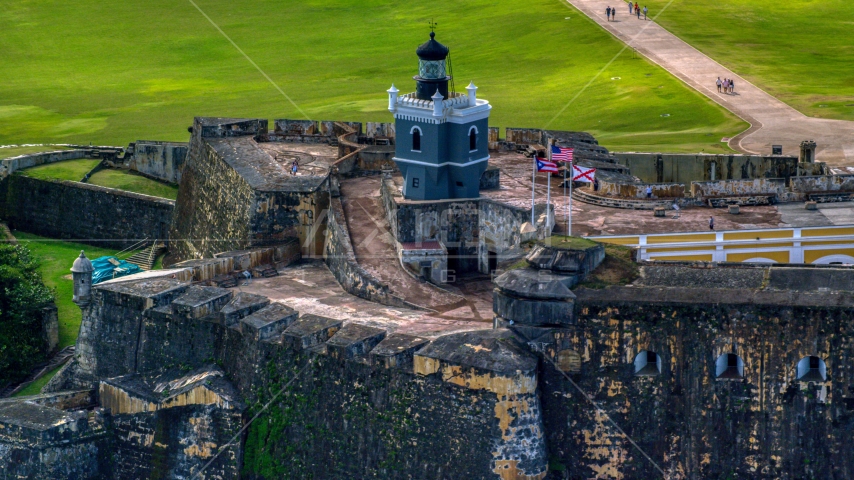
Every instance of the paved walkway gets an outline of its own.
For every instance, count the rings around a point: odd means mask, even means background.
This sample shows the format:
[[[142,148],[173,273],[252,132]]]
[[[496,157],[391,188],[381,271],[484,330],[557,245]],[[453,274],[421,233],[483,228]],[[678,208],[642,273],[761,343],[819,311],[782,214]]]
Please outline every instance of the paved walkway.
[[[375,277],[389,286],[393,293],[416,305],[434,310],[438,316],[448,315],[452,318],[467,316],[474,319],[491,318],[491,285],[486,285],[485,290],[488,295],[482,298],[473,292],[465,292],[449,284],[446,289],[439,288],[429,283],[420,281],[404,271],[398,259],[394,239],[384,213],[380,198],[381,175],[346,179],[341,182],[341,198],[348,225],[355,254],[360,265]]]
[[[692,87],[745,120],[751,123],[751,128],[730,140],[730,148],[747,153],[770,154],[772,144],[783,145],[783,154],[798,155],[800,141],[810,139],[815,140],[818,146],[817,159],[833,166],[854,165],[854,122],[822,119],[808,117],[760,89],[678,38],[653,21],[645,21],[629,15],[627,3],[621,1],[601,0],[565,0],[615,36]],[[716,92],[715,79],[719,77],[735,79],[735,94],[731,95]],[[605,10],[610,5],[618,8],[615,22],[607,22]],[[650,11],[650,16],[654,17],[657,12]]]

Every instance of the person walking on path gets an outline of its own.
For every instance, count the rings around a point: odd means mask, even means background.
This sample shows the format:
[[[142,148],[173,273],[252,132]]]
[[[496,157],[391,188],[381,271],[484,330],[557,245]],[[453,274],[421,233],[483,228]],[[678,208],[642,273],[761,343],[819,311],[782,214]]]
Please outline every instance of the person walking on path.
[[[644,20],[647,20],[648,7],[644,6],[643,9]]]
[[[730,85],[730,93],[734,93],[734,82],[731,78],[730,82],[729,87]]]
[[[647,186],[646,191],[646,197],[649,199],[651,199],[652,195],[652,190],[651,186]]]
[[[616,6],[614,9],[613,7],[611,12],[612,16],[612,21],[616,21],[616,10],[617,12]]]
[[[633,12],[633,5],[631,1],[628,2],[629,14],[632,14]]]
[[[637,2],[635,2],[633,6],[635,12],[637,13],[639,8],[639,6]]]
[[[710,230],[714,230],[714,219],[711,215],[710,217],[709,224]]]
[[[609,5],[606,9],[606,14],[608,22],[609,21],[611,20],[611,8]]]
[[[636,6],[635,8],[637,19],[640,20],[640,16],[641,12],[639,8]]]
[[[722,91],[722,86],[723,82],[721,80],[719,76],[716,81],[717,90],[720,94]]]

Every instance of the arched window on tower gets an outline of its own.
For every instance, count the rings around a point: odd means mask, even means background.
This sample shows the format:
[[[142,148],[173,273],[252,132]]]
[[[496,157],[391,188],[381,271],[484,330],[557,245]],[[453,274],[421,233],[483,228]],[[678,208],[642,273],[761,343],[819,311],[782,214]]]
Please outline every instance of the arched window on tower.
[[[742,359],[737,355],[733,353],[726,353],[719,357],[716,362],[716,379],[742,379],[744,376],[744,365]]]
[[[478,134],[476,127],[472,126],[469,132],[470,151],[474,151],[477,150],[477,132]]]
[[[419,127],[413,127],[411,132],[412,136],[412,151],[421,151],[421,135],[422,133]]]
[[[821,382],[826,381],[826,364],[822,359],[816,356],[809,356],[801,359],[797,365],[797,380],[803,382]]]
[[[656,376],[660,374],[662,370],[662,364],[661,357],[652,351],[641,351],[634,359],[634,371],[635,376]]]

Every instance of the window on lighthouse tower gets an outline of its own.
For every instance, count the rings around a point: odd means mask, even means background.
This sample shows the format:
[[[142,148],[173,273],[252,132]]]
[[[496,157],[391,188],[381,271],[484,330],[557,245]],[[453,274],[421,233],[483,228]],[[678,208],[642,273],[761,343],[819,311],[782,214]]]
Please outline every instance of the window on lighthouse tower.
[[[477,150],[477,131],[473,128],[472,128],[469,133],[470,151],[472,151]]]
[[[420,129],[415,128],[412,132],[412,151],[421,151],[421,133]]]

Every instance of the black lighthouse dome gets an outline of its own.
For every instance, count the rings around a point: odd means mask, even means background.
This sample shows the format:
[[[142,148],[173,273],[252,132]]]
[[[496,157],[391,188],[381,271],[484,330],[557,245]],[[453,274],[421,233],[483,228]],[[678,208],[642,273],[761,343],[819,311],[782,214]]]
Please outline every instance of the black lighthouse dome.
[[[430,100],[437,90],[444,98],[448,98],[448,83],[451,77],[447,75],[446,66],[446,58],[448,57],[450,49],[444,45],[435,40],[435,33],[431,32],[429,41],[425,42],[416,49],[416,53],[419,58],[419,74],[413,78],[417,81],[416,90],[416,97],[420,99]]]
[[[430,40],[419,46],[416,50],[416,55],[421,59],[430,61],[445,60],[449,52],[449,48],[435,40],[435,32],[430,32]]]

